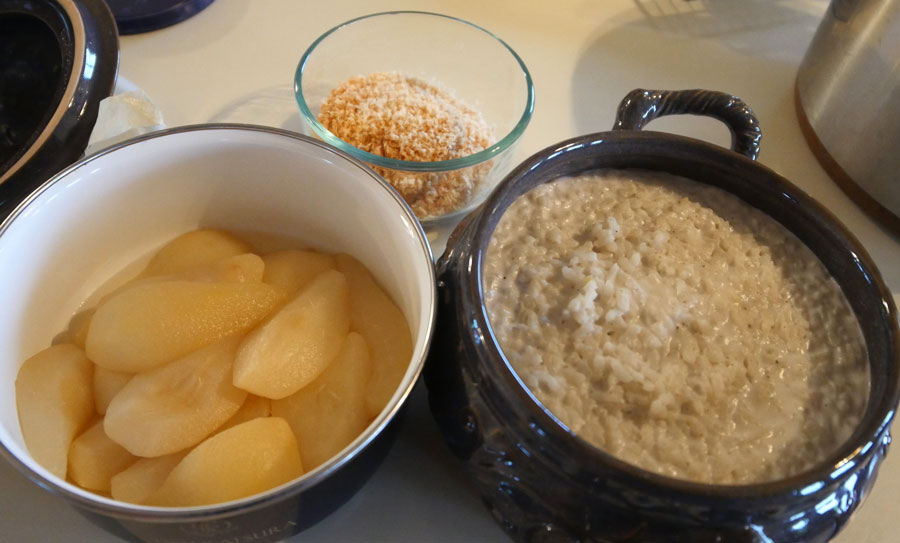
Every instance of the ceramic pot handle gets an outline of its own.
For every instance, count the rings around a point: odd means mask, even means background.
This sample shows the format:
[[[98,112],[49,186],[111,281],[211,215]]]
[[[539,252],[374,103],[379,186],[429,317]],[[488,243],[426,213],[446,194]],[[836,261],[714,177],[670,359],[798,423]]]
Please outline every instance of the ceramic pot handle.
[[[728,127],[732,135],[732,150],[755,161],[758,154],[761,136],[761,130],[757,119],[750,108],[739,98],[722,92],[703,90],[688,90],[672,91],[635,89],[624,98],[618,107],[614,130],[640,130],[649,122],[661,116],[679,114],[689,114],[707,116],[720,120]]]

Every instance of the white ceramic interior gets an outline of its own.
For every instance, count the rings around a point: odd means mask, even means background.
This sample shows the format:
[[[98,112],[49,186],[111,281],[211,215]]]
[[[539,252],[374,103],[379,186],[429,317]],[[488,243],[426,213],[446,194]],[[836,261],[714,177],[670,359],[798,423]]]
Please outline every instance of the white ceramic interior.
[[[0,444],[37,474],[75,494],[121,507],[122,503],[90,494],[53,476],[30,458],[24,445],[16,413],[14,384],[18,368],[27,357],[47,347],[89,296],[99,288],[125,280],[119,271],[149,257],[152,251],[178,234],[200,227],[219,228],[241,233],[295,239],[307,247],[352,254],[364,263],[406,314],[414,341],[414,356],[402,383],[384,411],[348,449],[355,449],[370,439],[390,420],[410,391],[422,367],[431,336],[435,307],[435,282],[429,246],[411,211],[386,183],[363,165],[319,142],[277,130],[236,126],[202,126],[177,129],[136,140],[76,164],[44,185],[0,226],[0,295],[5,305],[0,317]],[[308,478],[336,467],[334,460],[303,476]]]

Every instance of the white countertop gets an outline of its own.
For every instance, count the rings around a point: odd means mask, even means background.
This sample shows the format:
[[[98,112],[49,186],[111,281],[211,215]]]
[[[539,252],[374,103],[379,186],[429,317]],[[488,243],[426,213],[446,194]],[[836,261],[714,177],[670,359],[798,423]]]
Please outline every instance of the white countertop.
[[[808,149],[798,126],[792,98],[796,70],[828,4],[823,0],[562,0],[424,1],[218,0],[198,15],[169,29],[121,39],[120,74],[144,90],[162,110],[167,126],[211,122],[245,122],[298,130],[301,122],[292,94],[293,74],[302,52],[320,33],[348,19],[377,11],[412,9],[439,12],[469,20],[497,34],[519,53],[533,75],[536,93],[535,115],[517,150],[519,161],[544,147],[572,136],[611,129],[617,104],[631,88],[665,89],[704,88],[725,91],[742,97],[755,110],[764,133],[759,161],[794,182],[835,213],[858,237],[879,266],[896,302],[900,302],[900,242],[871,221],[834,185]],[[418,384],[400,436],[386,461],[356,497],[319,524],[289,540],[296,543],[327,541],[506,541],[445,447],[428,412],[423,383]],[[0,462],[0,540],[14,542],[116,542],[58,499],[27,481],[5,462]],[[894,543],[900,530],[900,453],[889,454],[872,493],[836,541],[840,543]],[[725,145],[730,141],[726,128],[709,119],[676,117],[656,120],[650,128],[679,133]]]

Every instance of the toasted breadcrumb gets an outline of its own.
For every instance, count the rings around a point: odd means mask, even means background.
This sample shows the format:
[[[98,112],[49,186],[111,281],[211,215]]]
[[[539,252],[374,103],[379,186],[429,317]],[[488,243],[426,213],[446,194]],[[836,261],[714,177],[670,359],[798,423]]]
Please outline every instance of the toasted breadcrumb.
[[[351,78],[334,89],[324,101],[318,119],[330,131],[344,141],[365,151],[388,158],[421,162],[443,161],[467,156],[487,148],[493,141],[493,133],[479,112],[464,104],[445,91],[419,79],[396,73],[376,73],[365,76]],[[445,172],[414,173],[377,167],[376,171],[391,183],[410,205],[419,218],[438,216],[465,207],[482,180],[491,170],[489,161],[467,168]]]

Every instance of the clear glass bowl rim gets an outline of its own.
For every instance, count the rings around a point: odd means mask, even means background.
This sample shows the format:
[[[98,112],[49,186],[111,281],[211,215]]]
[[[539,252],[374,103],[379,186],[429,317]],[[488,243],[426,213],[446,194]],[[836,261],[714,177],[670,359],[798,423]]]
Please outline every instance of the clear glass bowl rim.
[[[294,94],[302,115],[319,137],[328,143],[372,165],[397,170],[417,172],[441,172],[466,168],[487,161],[503,152],[512,146],[525,130],[531,119],[534,107],[534,87],[531,75],[520,56],[505,42],[493,33],[479,26],[459,18],[434,12],[402,10],[381,12],[353,18],[330,29],[315,40],[306,50],[299,61],[294,78]],[[303,95],[302,88],[302,79],[305,66],[320,43],[336,32],[357,22],[387,15],[418,15],[441,18],[467,25],[484,33],[494,39],[508,51],[517,62],[525,78],[527,96],[525,103],[525,109],[513,129],[495,144],[477,153],[449,160],[428,162],[410,161],[388,158],[368,152],[351,145],[337,137],[320,123],[312,112]]]

